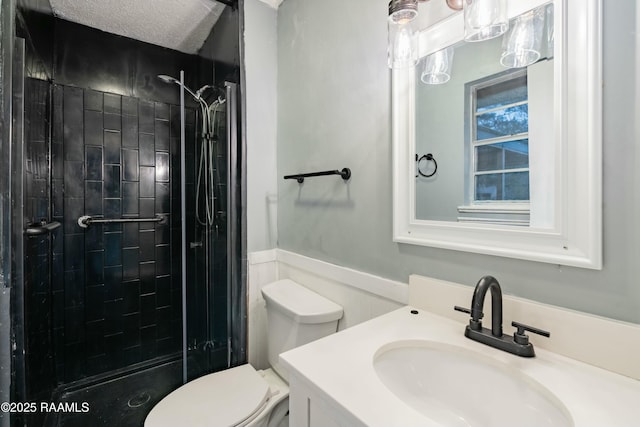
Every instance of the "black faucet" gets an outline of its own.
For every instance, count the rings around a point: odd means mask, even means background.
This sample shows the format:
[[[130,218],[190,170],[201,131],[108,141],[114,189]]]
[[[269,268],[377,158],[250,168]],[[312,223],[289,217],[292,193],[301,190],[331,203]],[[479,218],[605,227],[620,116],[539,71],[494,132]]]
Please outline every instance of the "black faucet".
[[[498,281],[492,276],[487,275],[481,278],[476,285],[473,296],[471,310],[457,306],[453,307],[455,310],[469,313],[471,317],[469,324],[465,329],[465,336],[471,339],[513,354],[524,357],[535,357],[535,352],[533,347],[524,331],[528,331],[549,337],[551,333],[513,321],[512,323],[517,329],[513,336],[503,334],[502,323],[503,318],[502,307],[502,292]],[[488,330],[482,326],[482,319],[484,315],[482,311],[487,290],[491,292],[492,312],[492,329]]]
[[[481,331],[482,329],[483,307],[486,294],[489,289],[491,293],[492,321],[492,327],[491,332],[494,337],[502,337],[503,333],[502,326],[502,295],[501,288],[497,280],[492,276],[485,276],[480,279],[475,288],[472,300],[470,327],[475,331]]]

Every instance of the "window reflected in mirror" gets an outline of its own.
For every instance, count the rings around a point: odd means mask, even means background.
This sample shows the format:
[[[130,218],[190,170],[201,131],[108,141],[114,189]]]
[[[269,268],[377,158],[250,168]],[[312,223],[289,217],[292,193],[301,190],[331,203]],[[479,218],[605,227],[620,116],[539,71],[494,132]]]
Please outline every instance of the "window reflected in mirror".
[[[528,108],[527,69],[494,76],[467,84],[465,90],[473,114],[470,148],[473,156],[470,162],[471,172],[469,185],[473,188],[472,197],[467,203],[476,204],[486,202],[529,202]]]

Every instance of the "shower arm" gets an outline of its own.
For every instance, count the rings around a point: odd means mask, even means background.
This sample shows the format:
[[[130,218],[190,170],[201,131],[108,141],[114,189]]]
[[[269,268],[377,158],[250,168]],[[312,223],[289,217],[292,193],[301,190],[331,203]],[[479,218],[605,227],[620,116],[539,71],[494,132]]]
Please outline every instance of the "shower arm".
[[[180,86],[192,96],[195,100],[200,102],[201,100],[199,96],[198,96],[190,89],[185,85],[182,85],[179,81],[175,81],[175,83],[179,86]]]

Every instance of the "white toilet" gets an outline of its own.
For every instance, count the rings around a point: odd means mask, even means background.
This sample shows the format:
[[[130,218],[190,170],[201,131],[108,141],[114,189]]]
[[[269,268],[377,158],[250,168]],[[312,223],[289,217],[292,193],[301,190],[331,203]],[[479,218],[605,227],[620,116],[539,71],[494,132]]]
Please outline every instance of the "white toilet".
[[[288,395],[287,374],[279,363],[279,354],[336,332],[338,321],[344,313],[341,306],[288,279],[274,282],[263,287],[262,294],[266,302],[268,329],[268,358],[271,368],[257,372],[251,365],[247,364],[201,377],[182,386],[161,400],[149,413],[143,427],[170,427],[179,426],[202,427],[278,427],[286,424],[285,417],[288,412]]]

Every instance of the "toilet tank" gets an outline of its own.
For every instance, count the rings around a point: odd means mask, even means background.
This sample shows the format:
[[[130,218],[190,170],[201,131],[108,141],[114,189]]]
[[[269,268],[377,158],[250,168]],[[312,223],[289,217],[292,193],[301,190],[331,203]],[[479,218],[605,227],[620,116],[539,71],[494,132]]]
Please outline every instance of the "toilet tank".
[[[262,294],[266,302],[268,329],[268,359],[271,366],[283,379],[288,380],[285,370],[279,364],[279,354],[336,332],[338,323],[343,314],[343,310],[341,306],[289,279],[284,279],[265,285],[262,289]]]

